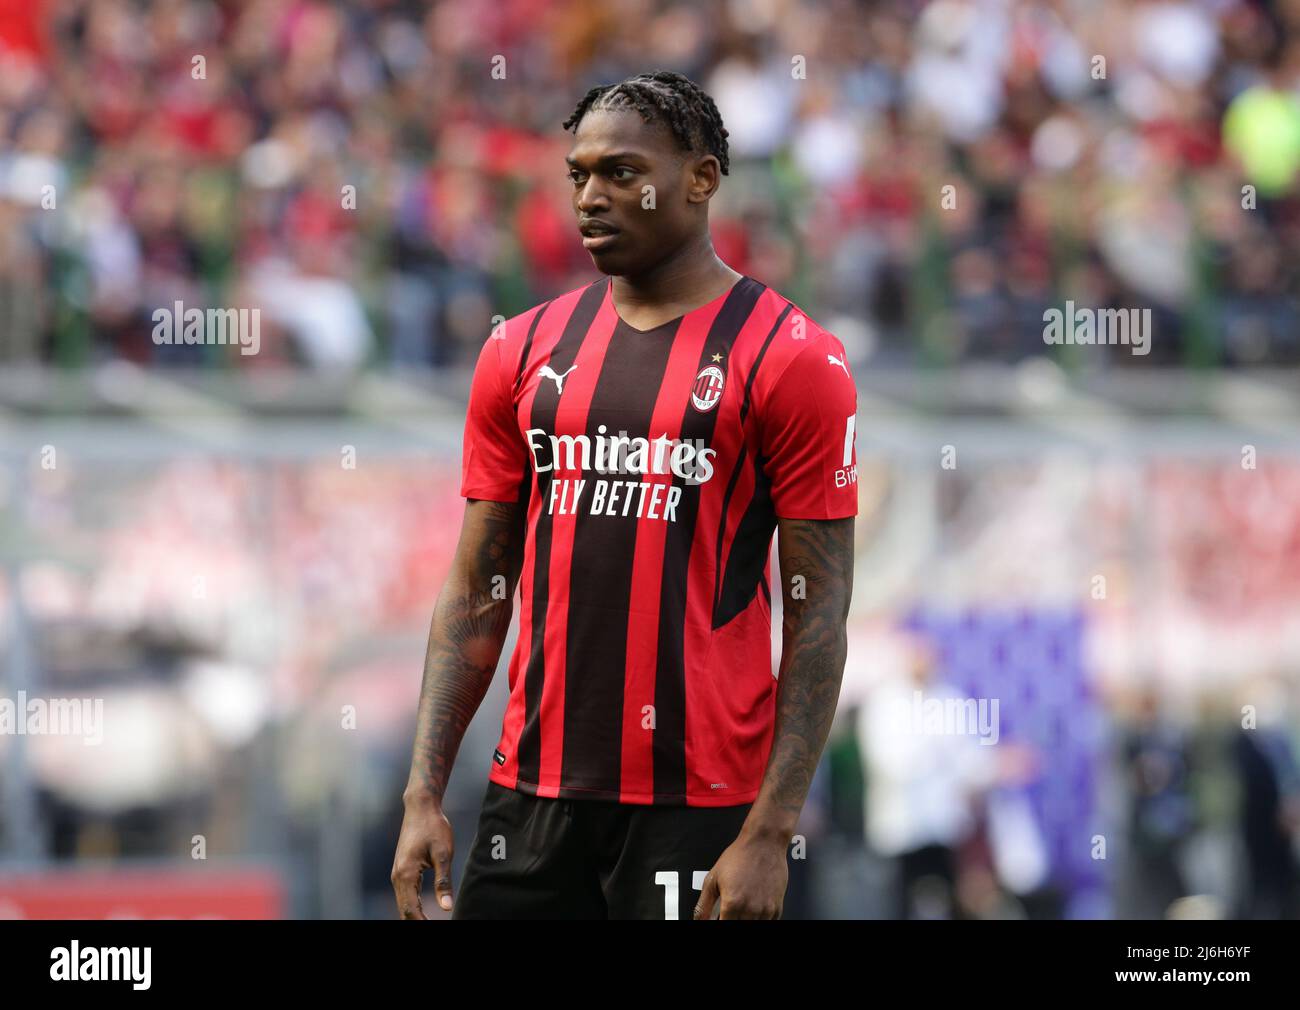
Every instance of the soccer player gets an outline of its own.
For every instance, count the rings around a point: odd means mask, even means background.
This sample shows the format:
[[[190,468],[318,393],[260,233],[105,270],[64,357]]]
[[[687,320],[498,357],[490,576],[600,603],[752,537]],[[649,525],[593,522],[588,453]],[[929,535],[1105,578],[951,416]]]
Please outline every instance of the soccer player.
[[[713,100],[681,74],[659,71],[589,91],[563,126],[575,132],[568,163],[578,228],[601,278],[505,321],[484,343],[474,372],[464,436],[461,495],[468,499],[455,559],[432,618],[404,818],[391,874],[401,917],[422,918],[421,871],[432,867],[439,903],[456,918],[713,918],[780,918],[787,881],[787,849],[832,722],[845,661],[856,511],[855,389],[841,342],[774,290],[722,263],[710,242],[707,208],[729,166],[727,135]],[[509,662],[509,699],[498,744],[489,756],[487,793],[459,892],[452,903],[453,834],[440,804],[463,733],[489,687],[511,620],[516,586],[521,600],[519,640]],[[785,616],[779,678],[772,676],[770,551],[776,529]]]

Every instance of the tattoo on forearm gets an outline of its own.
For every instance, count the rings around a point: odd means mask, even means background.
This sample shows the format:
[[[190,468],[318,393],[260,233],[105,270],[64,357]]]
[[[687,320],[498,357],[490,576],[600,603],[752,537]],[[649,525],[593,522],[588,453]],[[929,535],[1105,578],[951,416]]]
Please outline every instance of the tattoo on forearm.
[[[433,796],[442,798],[462,736],[486,693],[497,664],[511,618],[514,590],[522,565],[523,506],[518,503],[476,502],[468,513],[465,540],[459,551],[473,551],[467,558],[458,552],[458,563],[441,591],[430,627],[412,760],[412,780]]]
[[[853,518],[838,520],[783,521],[779,538],[781,575],[784,593],[783,639],[773,746],[765,779],[771,801],[782,812],[796,819],[804,803],[832,724],[838,700],[847,650],[845,624],[851,595],[853,575]],[[802,593],[791,593],[792,578],[802,576]]]

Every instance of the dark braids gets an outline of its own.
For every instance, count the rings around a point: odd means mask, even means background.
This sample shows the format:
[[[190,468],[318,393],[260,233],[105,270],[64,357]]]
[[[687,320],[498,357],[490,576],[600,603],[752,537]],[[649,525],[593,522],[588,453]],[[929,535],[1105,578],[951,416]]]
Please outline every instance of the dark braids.
[[[566,130],[575,129],[589,110],[634,109],[648,122],[655,119],[667,124],[683,149],[694,152],[702,151],[717,157],[723,175],[729,172],[728,134],[713,99],[688,78],[673,71],[658,70],[628,78],[617,84],[595,87],[588,91],[562,126]]]

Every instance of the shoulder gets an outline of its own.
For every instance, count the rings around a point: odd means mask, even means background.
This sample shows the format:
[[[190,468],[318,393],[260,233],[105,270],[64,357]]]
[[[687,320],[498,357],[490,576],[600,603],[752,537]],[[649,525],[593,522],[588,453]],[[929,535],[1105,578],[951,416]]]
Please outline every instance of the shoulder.
[[[756,325],[750,328],[745,356],[751,368],[756,397],[761,401],[785,378],[813,381],[831,380],[835,373],[851,378],[844,346],[838,337],[819,323],[801,307],[771,288],[765,288],[755,305]]]

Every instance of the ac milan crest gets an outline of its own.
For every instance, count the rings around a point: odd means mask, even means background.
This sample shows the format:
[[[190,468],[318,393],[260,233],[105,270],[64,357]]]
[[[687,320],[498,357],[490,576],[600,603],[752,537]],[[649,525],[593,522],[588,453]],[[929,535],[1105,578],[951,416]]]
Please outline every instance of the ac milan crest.
[[[722,395],[724,380],[724,374],[720,368],[711,365],[705,367],[698,373],[692,391],[692,404],[698,412],[707,412],[716,406]]]

